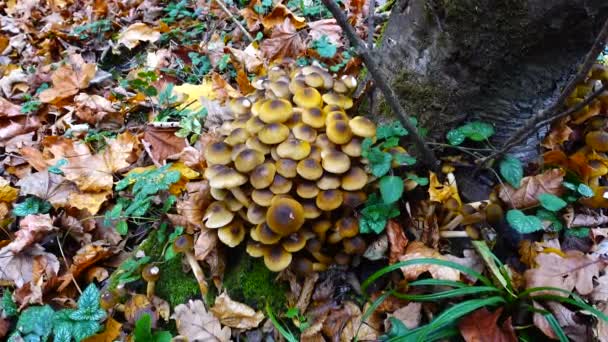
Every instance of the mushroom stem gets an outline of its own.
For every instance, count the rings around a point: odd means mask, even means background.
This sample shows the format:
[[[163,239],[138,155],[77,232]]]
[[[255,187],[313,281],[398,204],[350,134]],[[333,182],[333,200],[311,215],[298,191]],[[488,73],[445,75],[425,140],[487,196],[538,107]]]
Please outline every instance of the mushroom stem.
[[[186,257],[189,264],[199,285],[199,287],[203,296],[207,294],[208,286],[203,273],[202,269],[199,264],[192,252],[188,251],[189,252],[185,252]]]
[[[146,290],[146,294],[148,298],[152,298],[154,296],[155,282],[156,281],[148,281],[147,283]]]
[[[440,231],[444,230],[446,231],[450,231],[457,227],[459,225],[460,225],[464,218],[465,217],[461,214],[459,214],[453,218],[446,224],[439,229]]]
[[[441,231],[439,232],[439,236],[442,238],[465,238],[469,237],[468,233],[466,231],[462,231],[444,230],[446,231]]]

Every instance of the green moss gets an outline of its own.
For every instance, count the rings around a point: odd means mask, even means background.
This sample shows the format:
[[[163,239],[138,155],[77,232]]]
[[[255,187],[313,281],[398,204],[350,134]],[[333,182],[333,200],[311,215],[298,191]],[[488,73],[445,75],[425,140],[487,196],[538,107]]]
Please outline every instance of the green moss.
[[[181,260],[181,255],[179,255],[160,265],[161,272],[160,279],[156,282],[155,292],[156,296],[167,300],[172,308],[180,304],[186,303],[189,299],[200,296],[200,290],[197,282],[192,272],[185,273],[183,270]]]
[[[224,279],[224,286],[232,299],[242,302],[259,310],[263,310],[266,303],[269,303],[272,308],[275,312],[282,312],[285,308],[286,299],[285,295],[287,288],[285,284],[275,281],[276,274],[268,270],[261,259],[251,257],[244,253],[231,268],[227,269]]]

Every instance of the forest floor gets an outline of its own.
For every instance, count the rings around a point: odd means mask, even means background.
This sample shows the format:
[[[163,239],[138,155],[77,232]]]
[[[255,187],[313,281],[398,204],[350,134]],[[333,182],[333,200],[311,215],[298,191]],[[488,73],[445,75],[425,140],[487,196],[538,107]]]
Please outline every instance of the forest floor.
[[[373,84],[363,64],[327,8],[318,0],[279,2],[256,0],[249,2],[189,0],[174,1],[12,0],[0,2],[0,284],[0,338],[16,341],[171,341],[258,341],[447,340],[482,341],[593,340],[608,341],[608,239],[608,216],[601,210],[608,207],[608,94],[601,94],[578,112],[553,122],[544,142],[542,159],[527,165],[508,154],[491,166],[497,184],[485,201],[466,203],[453,174],[460,170],[473,170],[483,153],[491,152],[494,127],[484,122],[469,122],[450,131],[443,141],[429,141],[441,162],[440,172],[431,172],[409,151],[413,134],[426,135],[411,112],[413,133],[397,122],[377,125],[365,117],[365,103]],[[344,13],[362,41],[380,37],[391,4],[373,9],[377,22],[369,38],[368,1],[340,1]],[[565,102],[568,108],[579,104],[608,80],[605,54]]]

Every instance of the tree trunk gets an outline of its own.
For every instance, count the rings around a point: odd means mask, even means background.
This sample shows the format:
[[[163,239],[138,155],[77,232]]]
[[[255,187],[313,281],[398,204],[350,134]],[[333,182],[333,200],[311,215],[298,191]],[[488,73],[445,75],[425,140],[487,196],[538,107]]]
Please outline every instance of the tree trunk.
[[[397,94],[409,114],[418,117],[421,125],[429,130],[429,140],[444,141],[446,131],[466,121],[480,120],[494,124],[497,134],[490,140],[494,146],[499,146],[532,115],[553,103],[565,83],[575,72],[578,64],[588,51],[600,27],[608,15],[608,1],[599,0],[397,0],[383,34],[377,55]],[[537,157],[542,131],[512,151],[526,161]],[[375,108],[381,113],[390,112],[380,100]]]

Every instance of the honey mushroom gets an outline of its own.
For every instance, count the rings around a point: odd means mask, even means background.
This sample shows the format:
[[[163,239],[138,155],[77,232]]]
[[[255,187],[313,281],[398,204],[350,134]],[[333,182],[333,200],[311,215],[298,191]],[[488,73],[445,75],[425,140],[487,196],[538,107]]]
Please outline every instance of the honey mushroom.
[[[208,290],[208,286],[206,281],[202,270],[192,251],[194,245],[192,236],[186,234],[180,236],[175,239],[173,244],[173,248],[176,253],[182,253],[185,255],[188,262],[198,283],[202,296],[206,295]]]
[[[142,271],[142,277],[147,283],[146,290],[146,294],[148,298],[152,298],[154,295],[155,283],[160,277],[160,269],[157,265],[149,264],[144,267]]]

